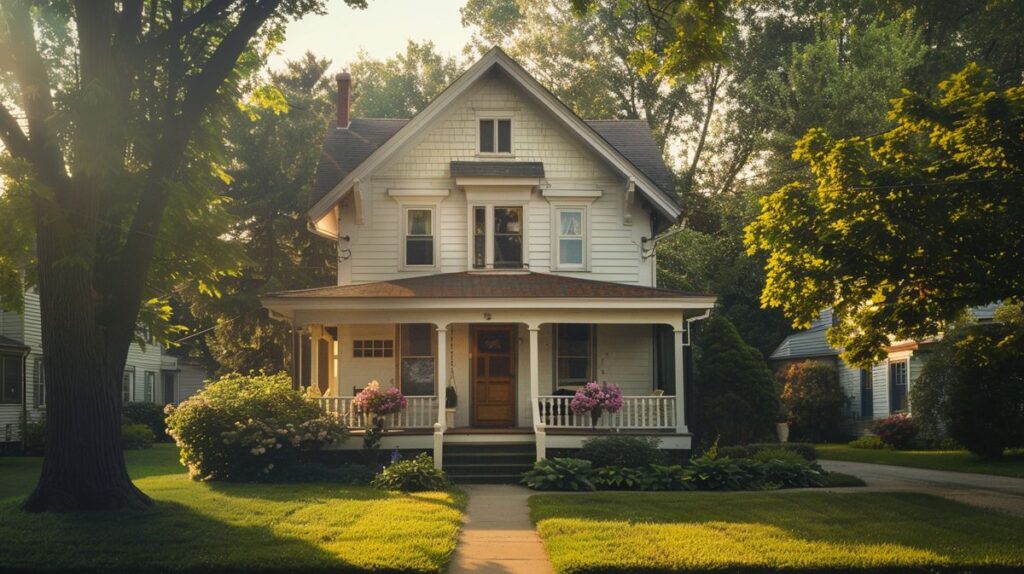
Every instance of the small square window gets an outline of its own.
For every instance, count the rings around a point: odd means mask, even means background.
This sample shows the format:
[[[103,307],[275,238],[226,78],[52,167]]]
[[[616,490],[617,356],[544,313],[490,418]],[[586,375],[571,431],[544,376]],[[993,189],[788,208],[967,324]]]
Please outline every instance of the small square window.
[[[512,154],[512,138],[511,119],[481,119],[479,122],[479,153],[489,153]]]
[[[393,357],[394,344],[393,340],[353,340],[353,358],[388,358]]]

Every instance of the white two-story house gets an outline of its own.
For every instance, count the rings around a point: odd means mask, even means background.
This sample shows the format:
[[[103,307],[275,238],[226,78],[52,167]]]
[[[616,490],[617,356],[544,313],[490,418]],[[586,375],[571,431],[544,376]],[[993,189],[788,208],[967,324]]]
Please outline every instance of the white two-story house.
[[[399,387],[409,400],[407,409],[389,420],[384,447],[434,448],[436,465],[466,443],[520,443],[542,458],[548,449],[577,448],[586,436],[610,432],[658,434],[665,449],[690,449],[683,381],[688,324],[706,315],[715,302],[713,296],[658,289],[652,239],[680,218],[672,177],[645,121],[587,121],[578,117],[500,49],[493,49],[414,117],[408,120],[349,118],[350,76],[339,74],[338,118],[325,139],[308,217],[311,231],[338,245],[338,285],[265,295],[263,302],[273,316],[295,327],[296,383],[310,388],[328,408],[348,416],[355,428],[365,423],[351,408],[351,397],[372,380]],[[620,413],[604,415],[593,429],[589,417],[573,416],[568,405],[573,391],[590,379],[621,385],[627,398]],[[458,397],[454,413],[446,421],[445,398],[450,386]]]

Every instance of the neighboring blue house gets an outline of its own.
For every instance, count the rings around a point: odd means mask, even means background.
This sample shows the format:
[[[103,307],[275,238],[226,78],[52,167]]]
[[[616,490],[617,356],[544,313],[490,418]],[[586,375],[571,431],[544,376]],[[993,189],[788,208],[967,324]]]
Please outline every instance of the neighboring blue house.
[[[770,355],[769,360],[776,368],[794,362],[812,361],[821,362],[834,366],[837,370],[839,380],[849,400],[846,428],[856,434],[865,434],[873,420],[885,418],[900,412],[910,412],[909,391],[924,365],[931,347],[938,343],[939,337],[918,341],[897,341],[887,348],[887,358],[874,365],[871,369],[857,369],[845,363],[840,357],[841,350],[830,346],[826,338],[826,332],[833,323],[832,309],[827,309],[814,321],[809,329],[789,336]],[[998,303],[972,309],[972,317],[979,322],[991,321]]]

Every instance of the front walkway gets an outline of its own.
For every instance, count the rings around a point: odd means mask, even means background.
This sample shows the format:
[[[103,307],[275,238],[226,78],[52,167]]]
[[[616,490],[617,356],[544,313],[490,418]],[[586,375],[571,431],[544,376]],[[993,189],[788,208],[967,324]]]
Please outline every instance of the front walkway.
[[[818,460],[819,464],[827,470],[854,475],[864,480],[873,489],[882,490],[923,492],[936,495],[967,504],[1017,515],[1024,516],[1024,479],[972,473],[965,473],[876,464],[828,460]],[[849,489],[853,491],[863,491],[863,489]]]
[[[529,518],[528,499],[532,492],[523,487],[507,485],[469,485],[463,487],[469,495],[468,507],[463,518],[463,525],[449,571],[450,574],[484,573],[505,574],[550,574],[552,569],[539,536]]]

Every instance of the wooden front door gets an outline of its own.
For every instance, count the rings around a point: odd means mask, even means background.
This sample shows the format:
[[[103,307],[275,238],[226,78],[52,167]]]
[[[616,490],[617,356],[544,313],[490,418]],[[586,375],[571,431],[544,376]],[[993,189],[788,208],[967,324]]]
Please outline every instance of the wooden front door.
[[[515,326],[473,326],[471,338],[472,342],[472,412],[473,426],[488,427],[511,427],[515,425],[516,376],[515,372],[517,335]]]

